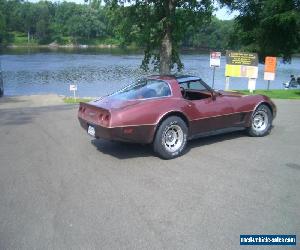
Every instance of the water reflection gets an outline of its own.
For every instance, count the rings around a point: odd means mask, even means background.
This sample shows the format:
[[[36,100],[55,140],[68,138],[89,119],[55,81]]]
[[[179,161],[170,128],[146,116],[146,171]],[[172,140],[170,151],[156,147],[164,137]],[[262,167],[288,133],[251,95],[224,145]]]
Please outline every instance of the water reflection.
[[[69,91],[69,84],[74,83],[78,84],[78,94],[81,96],[101,96],[112,92],[130,83],[136,79],[156,72],[144,72],[139,67],[143,58],[142,53],[134,51],[93,49],[87,50],[57,50],[53,51],[45,49],[31,51],[17,50],[2,51],[1,59],[4,78],[5,91],[7,95],[33,94],[42,93],[56,93],[66,95],[72,95]],[[206,54],[184,54],[181,59],[185,65],[184,74],[190,74],[200,76],[210,85],[212,78],[212,71],[209,67],[209,56]],[[282,83],[288,80],[290,74],[300,75],[300,58],[294,58],[291,64],[285,64],[279,63],[276,80],[271,83],[271,88],[282,88]],[[225,80],[225,59],[223,56],[222,61],[222,67],[216,70],[216,81],[215,86],[220,89],[224,88]],[[247,89],[247,79],[236,79],[231,79],[231,89]],[[263,65],[259,65],[259,78],[256,87],[264,89],[267,85],[263,78]]]

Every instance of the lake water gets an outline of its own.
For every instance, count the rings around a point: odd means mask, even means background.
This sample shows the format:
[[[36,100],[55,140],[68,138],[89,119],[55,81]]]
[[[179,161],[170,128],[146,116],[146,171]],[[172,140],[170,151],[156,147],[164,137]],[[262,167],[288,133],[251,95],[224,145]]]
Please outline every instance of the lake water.
[[[93,97],[100,96],[113,92],[141,77],[155,73],[156,72],[144,72],[139,67],[143,57],[142,53],[135,53],[125,52],[118,50],[68,50],[50,51],[52,50],[26,51],[5,50],[1,52],[0,56],[2,67],[5,92],[6,95],[25,95],[34,94],[55,93],[68,96],[72,95],[69,90],[69,84],[78,84],[78,95],[82,97],[87,96]],[[182,73],[199,76],[210,85],[212,84],[212,70],[209,66],[209,54],[187,54],[183,53],[181,57],[185,67]],[[284,64],[279,60],[275,82],[271,82],[271,88],[278,89],[283,89],[282,83],[288,81],[291,74],[300,75],[300,58],[293,58],[292,64]],[[221,67],[216,69],[215,84],[215,89],[224,89],[225,85],[225,57],[222,57]],[[247,84],[248,80],[244,78],[230,78],[230,89],[247,89]],[[259,77],[257,81],[257,89],[267,89],[267,82],[263,80],[263,65],[259,65]]]

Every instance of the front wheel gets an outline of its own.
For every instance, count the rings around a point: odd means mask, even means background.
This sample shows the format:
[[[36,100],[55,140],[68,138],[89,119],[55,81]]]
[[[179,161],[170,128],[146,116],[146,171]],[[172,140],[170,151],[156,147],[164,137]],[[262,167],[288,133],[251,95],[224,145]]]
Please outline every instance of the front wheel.
[[[175,116],[171,116],[162,122],[157,131],[153,144],[153,149],[161,158],[166,159],[172,159],[177,157],[181,155],[186,147],[187,141],[188,128],[185,122],[179,117]]]
[[[252,116],[251,125],[248,129],[249,136],[260,137],[264,136],[270,133],[272,126],[272,122],[273,118],[272,113],[269,107],[263,104],[262,104],[255,110]]]

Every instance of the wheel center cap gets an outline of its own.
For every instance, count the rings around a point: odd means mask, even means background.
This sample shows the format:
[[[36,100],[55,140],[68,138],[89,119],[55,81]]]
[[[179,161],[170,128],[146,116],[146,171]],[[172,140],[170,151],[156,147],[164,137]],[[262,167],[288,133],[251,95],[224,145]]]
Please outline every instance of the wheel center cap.
[[[173,141],[174,137],[173,133],[170,131],[169,131],[167,135],[167,140],[169,141]]]

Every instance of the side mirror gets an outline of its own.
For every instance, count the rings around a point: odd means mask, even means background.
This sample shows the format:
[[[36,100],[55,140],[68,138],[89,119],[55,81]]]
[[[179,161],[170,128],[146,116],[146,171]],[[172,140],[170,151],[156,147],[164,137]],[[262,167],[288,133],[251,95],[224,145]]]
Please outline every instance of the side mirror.
[[[212,91],[211,94],[212,96],[212,100],[215,101],[218,95],[218,93],[214,91]]]

